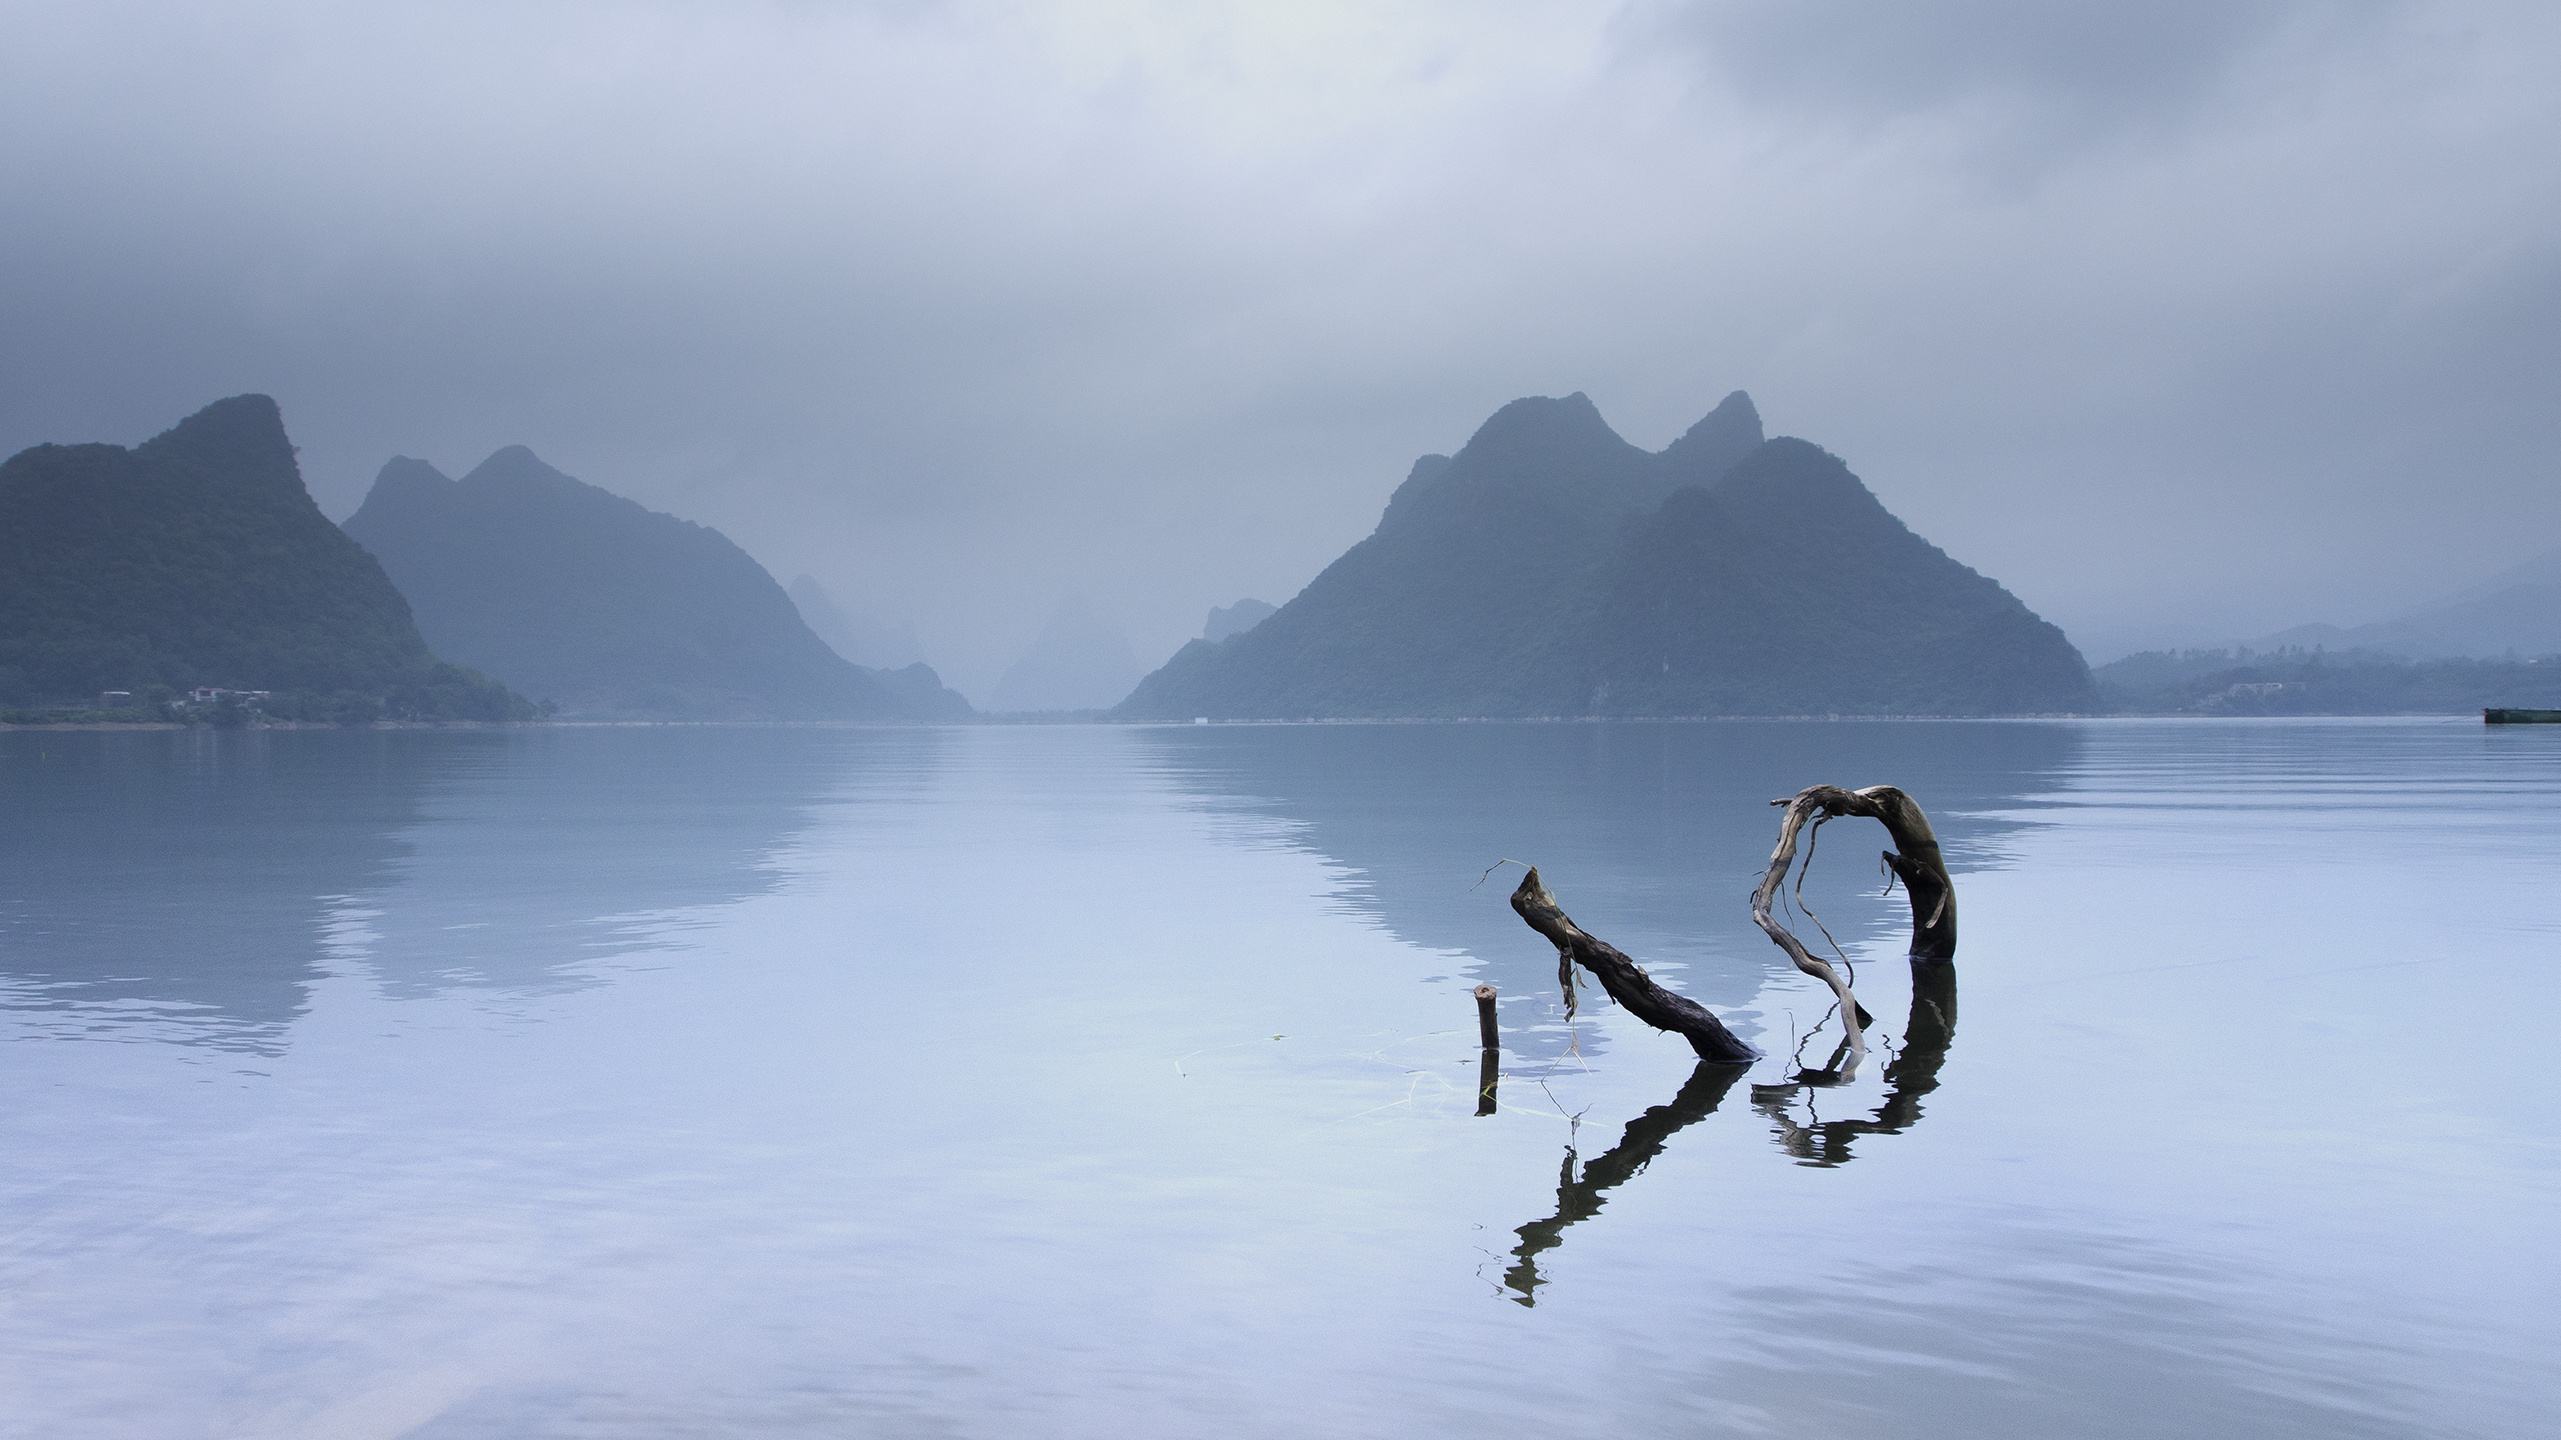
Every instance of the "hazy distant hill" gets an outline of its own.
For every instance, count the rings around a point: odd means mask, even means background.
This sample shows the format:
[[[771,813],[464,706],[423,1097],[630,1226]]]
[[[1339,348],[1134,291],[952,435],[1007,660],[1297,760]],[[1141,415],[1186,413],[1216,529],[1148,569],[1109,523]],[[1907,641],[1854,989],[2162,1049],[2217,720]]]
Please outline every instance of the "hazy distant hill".
[[[418,459],[390,461],[345,529],[376,554],[411,603],[430,644],[574,715],[701,719],[734,718],[907,720],[953,718],[968,708],[923,665],[893,672],[867,670],[845,661],[809,630],[780,584],[720,532],[660,513],[560,473],[521,446],[502,449],[457,482]]]
[[[2383,621],[2350,627],[2319,624],[2303,625],[2246,644],[2247,651],[2275,651],[2298,647],[2365,651],[2415,658],[2561,655],[2561,550],[2556,550],[2472,586]]]
[[[1273,616],[1226,643],[1193,642],[1143,683],[1118,713],[1138,719],[1831,713],[2012,713],[2088,709],[2096,702],[2087,667],[2066,639],[2001,588],[1912,534],[1835,458],[1800,439],[1765,440],[1751,399],[1737,391],[1665,451],[1648,454],[1616,436],[1584,395],[1518,400],[1498,411],[1454,457],[1425,456],[1390,500],[1378,527]]]
[[[1144,672],[1123,632],[1080,597],[1065,599],[1019,659],[1005,671],[987,697],[987,709],[1003,712],[1024,712],[1107,709],[1126,697]]]
[[[1211,642],[1217,642],[1248,631],[1276,612],[1278,607],[1259,599],[1245,598],[1223,607],[1213,607],[1208,615],[1201,638]]]
[[[904,625],[885,625],[846,611],[820,582],[806,574],[799,574],[787,585],[786,591],[809,628],[838,655],[858,665],[881,669],[899,669],[923,662],[923,651],[912,630]]]
[[[217,402],[132,450],[105,444],[35,446],[0,465],[0,701],[25,704],[94,698],[102,690],[222,688],[279,692],[269,712],[351,719],[382,713],[415,718],[504,718],[531,710],[496,684],[437,662],[381,565],[322,516],[304,486],[277,407],[267,396],[245,395]]]
[[[2323,650],[2289,647],[2275,650],[2204,650],[2140,652],[2099,668],[2095,673],[2109,708],[2140,713],[2224,715],[2476,714],[2486,707],[2561,708],[2561,657],[2522,659],[2466,657],[2411,658],[2367,650]]]

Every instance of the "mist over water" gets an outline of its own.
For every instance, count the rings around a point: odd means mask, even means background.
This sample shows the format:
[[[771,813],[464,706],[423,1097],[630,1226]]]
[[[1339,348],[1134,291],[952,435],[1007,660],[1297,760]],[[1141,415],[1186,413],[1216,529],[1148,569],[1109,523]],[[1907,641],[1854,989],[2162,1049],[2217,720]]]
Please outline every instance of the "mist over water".
[[[2557,1267],[2538,1238],[2561,1168],[2534,1048],[2505,1037],[2554,1001],[2555,736],[2438,722],[1735,724],[868,729],[742,727],[0,735],[0,1154],[0,1433],[118,1435],[1442,1434],[1623,1432],[2490,1435],[2529,1433],[2552,1405]],[[1849,1085],[1797,1084],[1830,1050],[1822,996],[1750,927],[1745,900],[1775,830],[1768,799],[1816,781],[1901,784],[1930,808],[1955,870],[1964,928],[1952,993],[1909,993],[1901,896],[1878,895],[1874,826],[1829,827],[1806,895],[1854,958],[1879,1045]],[[1745,1075],[1709,1070],[1590,991],[1567,1023],[1549,949],[1508,912],[1509,857],[1537,864],[1568,911],[1771,1052]],[[1470,986],[1500,986],[1505,1046],[1495,1114],[1480,1117]]]
[[[0,10],[0,1440],[756,1440],[760,1437],[2462,1437],[2544,1435],[2561,1409],[2561,1141],[2545,1027],[2560,995],[2560,718],[2561,8],[2548,0],[1809,3],[1805,0],[1026,5],[1009,0],[88,1]],[[1899,786],[1929,812],[1962,914],[1954,965],[1915,969],[1875,822],[1822,825],[1780,913],[1855,979],[1869,1046],[1750,919],[1785,797],[1817,784]],[[1615,1006],[1507,905],[1529,865],[1571,917],[1759,1048],[1725,1068]]]
[[[1837,450],[1915,530],[2009,586],[2099,660],[2162,643],[2226,644],[2313,621],[2374,622],[2551,548],[2561,411],[2548,402],[2561,316],[2561,191],[2549,184],[2561,15],[2537,0],[2186,0],[2133,10],[1987,0],[1861,15],[1773,0],[1561,6],[1121,3],[1098,10],[932,0],[882,4],[255,2],[213,10],[96,0],[16,7],[0,70],[0,181],[30,221],[0,230],[0,456],[40,442],[137,441],[214,397],[256,389],[283,402],[323,509],[344,518],[394,454],[462,470],[511,445],[647,505],[719,528],[781,577],[806,572],[976,693],[1022,656],[1063,596],[1084,589],[1150,667],[1241,594],[1283,602],[1368,529],[1414,456],[1447,450],[1508,399],[1586,389],[1633,441],[1658,447],[1738,385],[1786,432]]]

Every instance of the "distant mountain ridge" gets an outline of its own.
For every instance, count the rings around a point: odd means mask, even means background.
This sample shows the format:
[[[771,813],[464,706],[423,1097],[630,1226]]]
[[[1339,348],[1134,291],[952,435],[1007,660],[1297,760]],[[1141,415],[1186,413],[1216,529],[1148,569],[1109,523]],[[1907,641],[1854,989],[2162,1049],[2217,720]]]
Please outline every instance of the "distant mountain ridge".
[[[1278,607],[1259,599],[1243,598],[1227,606],[1213,607],[1208,615],[1201,636],[1205,641],[1218,642],[1249,630],[1277,611]]]
[[[2248,642],[2242,648],[2256,653],[2302,648],[2364,651],[2416,659],[2526,657],[2561,654],[2561,550],[2554,550],[2466,588],[2384,620],[2356,626],[2305,624]]]
[[[2136,713],[2227,715],[2335,715],[2478,714],[2490,707],[2561,708],[2561,657],[2511,659],[2457,656],[2415,658],[2370,650],[2291,647],[2278,650],[2204,650],[2140,652],[2099,667],[2094,674],[2111,709]]]
[[[842,658],[868,668],[896,670],[924,661],[922,648],[909,626],[877,624],[870,616],[849,613],[819,581],[805,573],[796,575],[785,590],[809,628]]]
[[[0,465],[0,701],[54,702],[109,690],[220,688],[279,692],[310,700],[294,718],[511,718],[531,709],[499,686],[438,661],[380,563],[324,517],[306,490],[276,402],[254,393],[220,400],[138,447],[44,444]]]
[[[1021,713],[1105,710],[1127,695],[1144,672],[1122,630],[1081,595],[1065,598],[1019,658],[999,678],[985,698],[990,711]]]
[[[2026,713],[2089,710],[2097,701],[2087,667],[2066,638],[2000,587],[1911,534],[1838,459],[1801,439],[1766,439],[1751,397],[1737,390],[1664,451],[1646,452],[1618,437],[1585,395],[1517,400],[1497,410],[1455,456],[1423,456],[1391,497],[1377,527],[1266,621],[1218,645],[1196,640],[1143,682],[1115,714],[1127,719]]]
[[[774,577],[719,531],[664,514],[561,473],[521,446],[508,446],[456,481],[421,460],[399,457],[387,463],[345,530],[374,553],[408,598],[430,643],[573,715],[628,718],[932,720],[965,717],[968,705],[921,664],[897,671],[870,671],[842,659],[812,632]]]

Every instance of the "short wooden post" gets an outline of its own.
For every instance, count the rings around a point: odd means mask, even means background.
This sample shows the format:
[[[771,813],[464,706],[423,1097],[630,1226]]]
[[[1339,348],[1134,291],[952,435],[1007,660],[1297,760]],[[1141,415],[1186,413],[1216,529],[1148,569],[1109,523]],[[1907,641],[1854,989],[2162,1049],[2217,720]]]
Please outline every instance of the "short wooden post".
[[[1474,990],[1480,1029],[1480,1069],[1479,1102],[1476,1114],[1481,1117],[1495,1114],[1500,1073],[1499,1034],[1495,1016],[1497,989],[1489,984],[1479,984]]]
[[[1496,1019],[1497,988],[1489,984],[1479,984],[1474,990],[1479,1022],[1481,1048],[1488,1050],[1499,1050],[1499,1035]]]

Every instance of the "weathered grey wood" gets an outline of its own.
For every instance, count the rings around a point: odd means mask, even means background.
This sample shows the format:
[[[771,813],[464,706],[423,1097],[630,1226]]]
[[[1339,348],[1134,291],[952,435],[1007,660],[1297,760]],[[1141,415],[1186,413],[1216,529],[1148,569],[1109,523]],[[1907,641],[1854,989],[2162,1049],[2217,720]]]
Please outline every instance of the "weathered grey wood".
[[[1479,984],[1474,988],[1480,1031],[1480,1046],[1484,1051],[1499,1050],[1499,1032],[1496,1020],[1497,989],[1489,984]]]
[[[1904,792],[1889,785],[1853,790],[1818,784],[1771,804],[1785,807],[1778,841],[1752,903],[1753,919],[1802,972],[1821,980],[1832,990],[1844,1017],[1850,1069],[1865,1052],[1863,1030],[1873,1019],[1858,1003],[1841,971],[1811,951],[1774,916],[1773,905],[1795,859],[1800,832],[1809,838],[1826,821],[1846,815],[1870,817],[1885,825],[1897,849],[1883,853],[1883,862],[1907,889],[1915,925],[1909,954],[1915,962],[1945,963],[1953,957],[1956,939],[1956,904],[1939,845],[1923,810]]]
[[[1819,784],[1772,804],[1789,808],[1773,863],[1780,878],[1786,873],[1782,855],[1792,857],[1795,831],[1809,817],[1817,824],[1846,815],[1870,817],[1884,824],[1895,847],[1881,857],[1906,889],[1915,926],[1908,954],[1915,959],[1952,960],[1957,942],[1956,903],[1941,849],[1925,813],[1908,794],[1893,786],[1875,786],[1853,791]],[[1767,875],[1755,907],[1775,893],[1775,886]]]
[[[1759,1058],[1759,1051],[1733,1034],[1710,1010],[1660,985],[1624,953],[1586,933],[1567,917],[1543,885],[1538,870],[1531,866],[1509,900],[1527,924],[1557,947],[1562,964],[1577,964],[1594,976],[1615,1001],[1649,1025],[1683,1035],[1702,1059],[1726,1063],[1748,1063]]]

